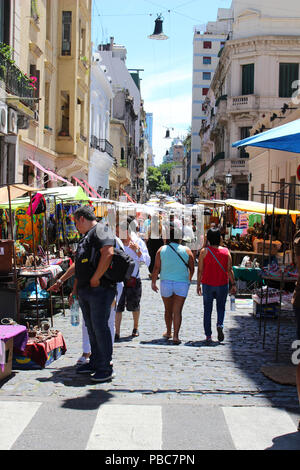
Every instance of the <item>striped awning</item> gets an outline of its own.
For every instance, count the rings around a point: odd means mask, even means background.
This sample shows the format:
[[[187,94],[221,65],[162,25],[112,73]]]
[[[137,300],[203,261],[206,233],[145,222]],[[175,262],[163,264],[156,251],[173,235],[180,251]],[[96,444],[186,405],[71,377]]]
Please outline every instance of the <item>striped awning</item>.
[[[73,186],[73,184],[69,182],[69,181],[58,175],[52,171],[48,169],[45,169],[41,164],[36,161],[29,158],[28,157],[28,161],[41,171],[45,173],[49,176],[52,181],[61,181],[71,186]]]

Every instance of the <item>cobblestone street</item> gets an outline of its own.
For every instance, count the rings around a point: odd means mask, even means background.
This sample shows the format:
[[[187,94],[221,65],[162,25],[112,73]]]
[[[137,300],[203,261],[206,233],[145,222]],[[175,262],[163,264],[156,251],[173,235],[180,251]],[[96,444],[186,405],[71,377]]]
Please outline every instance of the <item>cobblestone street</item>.
[[[121,333],[121,341],[114,346],[114,367],[117,377],[110,383],[94,385],[88,378],[76,375],[74,366],[81,353],[81,328],[71,327],[69,315],[57,315],[54,319],[54,327],[63,333],[67,347],[67,354],[43,370],[27,371],[14,371],[12,376],[0,387],[0,398],[31,397],[35,399],[63,399],[70,400],[87,396],[99,389],[119,396],[126,395],[134,400],[137,396],[146,398],[193,399],[220,404],[254,405],[294,407],[298,406],[297,394],[294,386],[279,385],[265,377],[260,370],[262,366],[275,364],[275,347],[277,327],[277,320],[269,320],[267,324],[266,347],[262,349],[262,334],[259,336],[259,320],[250,315],[252,308],[250,299],[238,301],[236,312],[229,312],[229,301],[225,322],[225,340],[223,344],[218,343],[215,335],[212,345],[205,345],[203,328],[202,299],[197,296],[194,280],[184,308],[181,332],[181,345],[177,346],[161,338],[165,328],[163,305],[160,295],[154,294],[144,266],[142,269],[143,291],[139,338],[131,339],[132,315],[128,312],[124,312]],[[289,364],[292,351],[291,347],[295,334],[295,327],[293,319],[283,320],[281,326],[279,363]],[[215,324],[215,311],[212,323]]]

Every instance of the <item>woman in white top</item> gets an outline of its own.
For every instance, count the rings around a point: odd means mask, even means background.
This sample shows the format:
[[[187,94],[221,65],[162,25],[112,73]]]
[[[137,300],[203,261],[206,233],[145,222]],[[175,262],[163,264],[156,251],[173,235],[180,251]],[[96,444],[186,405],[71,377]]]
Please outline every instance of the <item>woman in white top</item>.
[[[137,337],[139,334],[140,303],[142,292],[142,283],[140,277],[139,268],[141,263],[145,263],[148,267],[150,263],[150,257],[146,245],[143,240],[138,237],[137,236],[132,229],[133,224],[131,218],[124,223],[116,226],[116,234],[122,239],[124,247],[124,251],[132,258],[135,263],[135,267],[131,277],[124,285],[121,297],[118,303],[117,308],[115,326],[115,341],[120,340],[120,331],[122,318],[122,314],[125,308],[133,313],[133,323],[132,337]]]

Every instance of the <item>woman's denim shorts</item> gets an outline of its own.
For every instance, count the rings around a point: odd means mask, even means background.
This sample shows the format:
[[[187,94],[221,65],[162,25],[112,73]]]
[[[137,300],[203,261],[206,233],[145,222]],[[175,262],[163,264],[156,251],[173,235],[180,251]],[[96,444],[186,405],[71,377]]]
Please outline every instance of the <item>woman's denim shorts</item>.
[[[165,280],[161,280],[160,284],[161,296],[166,298],[170,297],[175,294],[176,295],[182,297],[187,297],[190,285],[188,282],[182,282]]]

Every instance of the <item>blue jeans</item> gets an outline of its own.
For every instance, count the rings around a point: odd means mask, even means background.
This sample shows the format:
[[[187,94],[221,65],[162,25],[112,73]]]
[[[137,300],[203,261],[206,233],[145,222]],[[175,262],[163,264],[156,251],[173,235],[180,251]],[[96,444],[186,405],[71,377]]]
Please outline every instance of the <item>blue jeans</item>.
[[[88,332],[91,348],[90,365],[95,371],[105,375],[112,373],[112,368],[110,364],[112,357],[112,344],[111,333],[108,324],[112,303],[116,294],[115,289],[100,286],[96,288],[92,288],[88,286],[88,287],[78,289],[78,298]]]
[[[211,319],[213,304],[213,300],[216,299],[217,313],[217,326],[223,327],[224,320],[225,314],[225,308],[227,297],[229,290],[228,284],[221,286],[213,286],[202,284],[203,299],[204,311],[204,326],[205,334],[208,338],[212,335],[211,324]]]
[[[293,308],[295,316],[296,322],[296,329],[297,339],[300,340],[300,308],[294,306]]]

